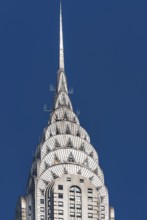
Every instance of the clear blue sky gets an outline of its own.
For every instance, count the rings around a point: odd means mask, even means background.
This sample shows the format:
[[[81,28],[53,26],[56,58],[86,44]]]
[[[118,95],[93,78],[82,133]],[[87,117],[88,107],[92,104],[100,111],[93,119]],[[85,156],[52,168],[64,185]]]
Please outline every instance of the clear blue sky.
[[[81,113],[80,118],[81,124],[90,134],[92,143],[99,153],[100,164],[104,172],[106,184],[109,190],[110,198],[110,204],[115,207],[117,220],[138,220],[146,218],[147,192],[147,78],[147,1],[125,0],[121,1],[115,0],[63,0],[63,14],[66,70],[69,86],[74,88],[74,95],[71,97],[75,110],[80,109]],[[49,93],[49,84],[55,84],[58,65],[59,0],[27,0],[23,1],[17,0],[5,0],[0,2],[0,156],[0,187],[1,203],[0,220],[13,220],[15,206],[18,196],[24,194],[33,153],[39,141],[39,136],[46,125],[49,117],[48,113],[43,113],[43,105],[47,103],[50,108],[53,103],[53,93]]]

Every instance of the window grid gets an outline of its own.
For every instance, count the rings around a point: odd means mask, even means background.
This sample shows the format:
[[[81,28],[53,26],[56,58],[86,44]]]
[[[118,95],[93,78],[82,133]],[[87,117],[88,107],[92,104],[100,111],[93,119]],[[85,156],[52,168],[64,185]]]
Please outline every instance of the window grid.
[[[70,214],[70,220],[74,220],[75,218],[79,220],[82,220],[82,201],[81,190],[80,188],[76,186],[72,186],[70,189],[69,193],[70,207],[69,205],[70,211],[69,216]]]

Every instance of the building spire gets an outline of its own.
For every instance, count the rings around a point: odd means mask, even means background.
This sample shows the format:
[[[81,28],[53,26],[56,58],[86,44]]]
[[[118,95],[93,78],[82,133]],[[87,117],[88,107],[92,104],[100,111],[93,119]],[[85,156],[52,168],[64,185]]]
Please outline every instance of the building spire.
[[[63,32],[62,17],[62,9],[61,0],[60,3],[60,39],[59,54],[59,69],[64,70],[64,52],[63,37]]]
[[[69,94],[67,83],[66,74],[65,76],[64,59],[64,52],[63,37],[63,33],[62,16],[62,9],[61,0],[60,1],[60,34],[59,39],[60,37],[59,44],[59,67],[57,79],[57,83],[56,94],[55,98],[54,109],[63,108],[65,107],[71,110],[73,110],[72,108],[72,104],[69,97],[68,92]]]

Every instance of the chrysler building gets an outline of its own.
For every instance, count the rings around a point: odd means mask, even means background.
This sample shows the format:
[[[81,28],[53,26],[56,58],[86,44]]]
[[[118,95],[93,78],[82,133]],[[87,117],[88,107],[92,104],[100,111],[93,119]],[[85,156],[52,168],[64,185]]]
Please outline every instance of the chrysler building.
[[[109,206],[109,195],[108,190],[105,185],[103,172],[100,167],[98,155],[95,149],[91,144],[89,135],[86,130],[82,127],[76,114],[74,113],[72,104],[69,95],[67,80],[65,73],[64,58],[63,31],[62,24],[62,10],[60,4],[60,34],[59,57],[59,67],[57,77],[57,85],[55,95],[55,100],[47,127],[44,129],[42,139],[37,147],[29,175],[26,194],[20,197],[17,204],[15,214],[15,220],[93,220],[115,220],[115,215],[114,208]]]

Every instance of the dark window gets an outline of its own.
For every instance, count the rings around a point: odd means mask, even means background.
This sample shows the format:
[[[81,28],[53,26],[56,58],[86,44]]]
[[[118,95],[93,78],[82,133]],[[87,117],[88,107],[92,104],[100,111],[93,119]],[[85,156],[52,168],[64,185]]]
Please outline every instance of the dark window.
[[[41,190],[41,194],[44,195],[44,190]]]
[[[101,211],[105,211],[105,206],[101,206]]]
[[[88,193],[92,193],[94,191],[90,188],[88,188]]]
[[[40,199],[40,204],[44,204],[44,199]]]
[[[63,202],[59,201],[58,202],[58,206],[63,207]]]
[[[75,204],[70,204],[70,209],[75,209]]]
[[[104,199],[105,198],[101,196],[100,199],[101,199],[101,203],[102,203]]]
[[[58,185],[58,189],[61,190],[63,190],[63,185]]]
[[[70,217],[75,217],[75,213],[73,212],[74,213],[70,213]]]
[[[93,213],[88,213],[88,218],[93,218]]]
[[[105,214],[101,214],[101,219],[105,219]]]
[[[39,216],[41,217],[41,220],[44,220],[44,215]]]
[[[63,198],[63,193],[59,193],[58,196],[58,198]]]
[[[40,207],[40,212],[44,212],[44,207]]]
[[[48,207],[50,207],[51,203],[50,199],[49,201],[48,199]]]
[[[79,138],[80,136],[80,132],[78,130],[77,135]]]
[[[93,198],[92,197],[88,197],[88,202],[93,202]]]
[[[58,210],[58,214],[61,215],[63,215],[63,210]]]
[[[71,178],[69,177],[67,177],[67,181],[71,181]]]
[[[84,179],[80,179],[80,183],[84,183]]]
[[[81,213],[77,213],[76,216],[77,218],[81,218],[82,217]]]
[[[92,205],[88,205],[88,210],[93,210],[93,206]]]
[[[81,210],[81,206],[78,206],[77,204],[76,209]]]

